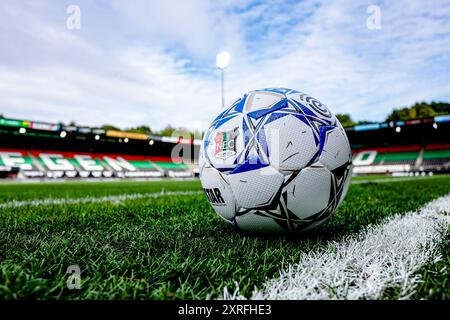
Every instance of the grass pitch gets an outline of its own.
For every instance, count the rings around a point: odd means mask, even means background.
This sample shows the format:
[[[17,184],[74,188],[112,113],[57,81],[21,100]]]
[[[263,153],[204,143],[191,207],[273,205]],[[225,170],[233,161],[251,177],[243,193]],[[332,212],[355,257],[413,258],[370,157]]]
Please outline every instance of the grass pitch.
[[[26,298],[51,299],[199,299],[220,297],[224,286],[234,288],[234,280],[239,283],[241,294],[249,295],[255,286],[260,287],[266,278],[276,276],[282,267],[298,261],[304,251],[319,249],[328,242],[358,231],[391,215],[414,210],[426,203],[450,192],[450,176],[390,182],[352,184],[345,200],[334,216],[323,226],[307,234],[271,237],[257,237],[234,232],[231,227],[218,217],[202,194],[184,195],[164,195],[111,202],[28,205],[0,208],[0,298],[7,299]],[[85,197],[101,197],[115,195],[202,190],[199,181],[183,181],[76,183],[0,184],[0,204],[41,199],[81,199]],[[442,243],[441,248],[442,259],[423,268],[420,272],[424,280],[418,288],[414,298],[450,299],[449,275],[450,255],[448,243]],[[81,290],[68,290],[66,268],[71,265],[78,265],[81,270]],[[385,295],[386,299],[395,298],[395,288],[390,288]]]

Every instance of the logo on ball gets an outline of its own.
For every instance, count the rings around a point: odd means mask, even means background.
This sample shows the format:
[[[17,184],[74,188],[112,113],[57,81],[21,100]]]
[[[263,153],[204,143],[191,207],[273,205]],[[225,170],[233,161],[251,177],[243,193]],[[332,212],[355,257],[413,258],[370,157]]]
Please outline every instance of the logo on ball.
[[[216,205],[226,205],[224,200],[219,189],[217,188],[204,188],[204,191],[207,197],[211,204]]]
[[[236,140],[239,135],[239,128],[237,127],[232,130],[227,131],[223,132],[218,132],[215,138],[216,149],[215,150],[215,158],[226,159],[235,155],[236,153]]]

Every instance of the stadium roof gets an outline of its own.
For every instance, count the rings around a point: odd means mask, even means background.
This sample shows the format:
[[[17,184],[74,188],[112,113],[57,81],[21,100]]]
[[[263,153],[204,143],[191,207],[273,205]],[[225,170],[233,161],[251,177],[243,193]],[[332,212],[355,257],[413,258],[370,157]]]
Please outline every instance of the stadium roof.
[[[67,126],[62,124],[28,120],[15,119],[0,117],[0,127],[28,129],[45,132],[53,132],[59,134],[63,132],[68,132],[89,135],[96,135],[114,138],[123,139],[146,140],[153,140],[171,143],[178,143],[199,145],[202,140],[187,138],[189,137],[171,136],[155,136],[141,133],[137,133],[117,130],[106,130],[99,128],[93,128],[81,126],[73,126],[71,125]]]
[[[442,115],[440,116],[417,119],[412,119],[404,121],[396,121],[384,122],[374,123],[362,124],[348,127],[344,127],[346,131],[361,131],[376,130],[391,127],[391,128],[417,124],[428,123],[433,123],[450,122],[450,115]]]

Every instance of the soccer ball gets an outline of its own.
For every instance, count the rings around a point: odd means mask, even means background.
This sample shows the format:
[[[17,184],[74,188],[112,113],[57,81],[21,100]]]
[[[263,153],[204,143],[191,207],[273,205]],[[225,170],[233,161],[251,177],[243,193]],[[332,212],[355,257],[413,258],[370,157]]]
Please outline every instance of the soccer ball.
[[[351,149],[345,132],[338,120],[321,102],[302,92],[281,88],[269,88],[249,92],[220,113],[207,130],[200,149],[199,164],[200,179],[207,198],[217,213],[224,219],[240,230],[259,233],[292,232],[308,230],[321,224],[330,217],[343,200],[349,186],[351,173]]]

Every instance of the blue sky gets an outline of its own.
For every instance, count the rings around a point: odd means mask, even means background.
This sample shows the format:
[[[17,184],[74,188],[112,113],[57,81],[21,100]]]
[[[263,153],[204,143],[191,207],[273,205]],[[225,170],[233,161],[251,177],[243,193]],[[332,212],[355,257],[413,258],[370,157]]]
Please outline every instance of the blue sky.
[[[95,1],[3,0],[0,4],[0,113],[10,117],[52,121],[74,121],[84,125],[113,124],[124,128],[144,124],[157,129],[169,124],[191,128],[205,128],[220,110],[220,77],[215,65],[215,54],[223,50],[230,51],[232,59],[226,73],[226,102],[230,102],[247,91],[263,87],[281,86],[303,91],[320,100],[335,113],[349,113],[357,120],[383,120],[394,107],[406,106],[418,101],[450,101],[450,2],[446,1],[222,1],[190,1],[99,0]],[[81,28],[76,30],[67,29],[68,5],[77,5],[81,11]],[[380,7],[381,24],[379,29],[368,29],[366,24],[370,4]]]

